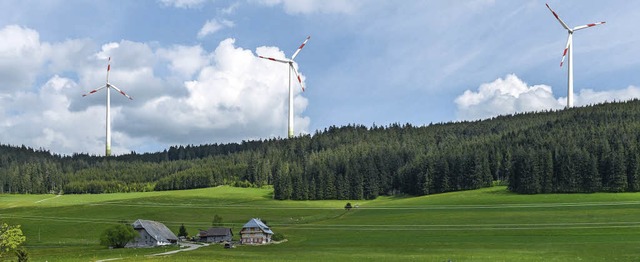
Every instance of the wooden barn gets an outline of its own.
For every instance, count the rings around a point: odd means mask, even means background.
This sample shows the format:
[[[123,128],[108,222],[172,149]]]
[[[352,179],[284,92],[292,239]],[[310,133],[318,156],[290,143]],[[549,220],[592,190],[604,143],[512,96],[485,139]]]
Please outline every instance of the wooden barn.
[[[126,247],[151,247],[168,245],[177,244],[178,239],[174,233],[162,223],[154,221],[138,219],[132,225],[135,231],[139,234],[133,241],[128,243]]]
[[[201,242],[218,243],[220,242],[231,241],[233,236],[232,230],[229,228],[210,228],[207,230],[200,230],[199,235],[198,233],[199,241]]]

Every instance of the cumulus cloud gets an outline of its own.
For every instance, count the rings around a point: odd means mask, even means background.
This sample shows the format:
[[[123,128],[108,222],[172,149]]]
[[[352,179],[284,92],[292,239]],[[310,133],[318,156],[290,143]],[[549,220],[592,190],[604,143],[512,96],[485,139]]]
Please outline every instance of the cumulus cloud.
[[[200,30],[197,35],[198,38],[203,38],[207,36],[215,33],[221,30],[221,29],[233,27],[235,24],[231,21],[224,19],[222,20],[208,20],[203,26]]]
[[[105,133],[105,89],[84,98],[80,95],[104,84],[107,58],[112,57],[109,81],[135,98],[131,101],[112,91],[112,151],[118,155],[132,151],[157,150],[176,144],[196,144],[228,142],[269,137],[286,137],[288,98],[287,66],[260,59],[252,51],[235,46],[235,39],[225,39],[212,51],[204,50],[200,45],[163,47],[125,40],[97,45],[87,40],[72,39],[57,43],[40,42],[37,31],[17,26],[8,26],[0,29],[0,34],[15,36],[0,44],[0,56],[13,59],[21,56],[38,58],[27,64],[16,63],[15,74],[21,76],[18,81],[0,83],[0,143],[45,148],[57,153],[68,154],[79,152],[103,154]],[[295,129],[297,133],[308,133],[310,119],[302,115],[308,104],[299,89],[294,89]],[[284,58],[284,53],[275,47],[258,47],[255,53]],[[70,77],[50,72],[71,71]],[[70,55],[66,57],[58,55],[60,50]]]
[[[54,75],[41,87],[38,93],[30,92],[16,92],[0,97],[3,121],[0,125],[0,142],[11,144],[22,144],[37,148],[48,149],[60,153],[87,152],[99,153],[104,147],[104,141],[97,140],[101,135],[104,139],[104,127],[96,123],[96,117],[101,115],[104,120],[104,110],[99,107],[91,107],[86,110],[78,112],[69,111],[70,95],[77,87],[72,80]]]
[[[50,48],[49,44],[40,42],[39,33],[34,30],[16,25],[10,25],[0,29],[0,59],[0,79],[2,79],[2,84],[0,88],[4,90],[17,90],[30,88],[35,80],[36,74],[49,54]]]
[[[128,122],[139,123],[130,126],[132,134],[155,134],[158,140],[168,143],[178,140],[183,143],[193,143],[197,140],[222,141],[231,141],[240,138],[252,138],[282,136],[286,135],[287,98],[287,67],[277,63],[272,63],[259,59],[251,51],[233,46],[236,40],[226,39],[212,52],[210,64],[200,69],[197,78],[183,83],[188,95],[180,98],[162,96],[146,103],[142,108],[128,115]],[[298,132],[307,132],[309,119],[299,115],[307,106],[307,99],[301,96],[300,91],[296,91],[295,96],[296,128]],[[264,55],[273,55],[277,57],[284,57],[284,53],[270,48],[259,48],[258,53],[265,51]],[[154,132],[160,128],[164,132]]]
[[[159,0],[161,3],[167,6],[173,6],[179,8],[191,8],[200,7],[207,0]]]
[[[197,45],[198,46],[175,46],[164,49],[159,49],[157,53],[162,58],[167,60],[169,69],[176,74],[189,79],[199,70],[209,63],[210,58],[206,53],[201,46]]]
[[[350,14],[357,10],[361,3],[360,1],[336,0],[259,0],[256,2],[269,6],[282,5],[286,13],[291,14],[300,14],[323,13],[343,13]]]
[[[512,73],[504,78],[499,78],[492,82],[481,84],[476,91],[467,90],[461,95],[457,97],[454,101],[457,107],[457,118],[460,120],[473,120],[489,118],[499,115],[510,114],[522,112],[531,112],[547,110],[555,110],[564,108],[566,104],[566,97],[562,97],[556,98],[553,94],[551,87],[546,85],[536,85],[530,86]],[[625,89],[605,91],[595,91],[591,89],[584,89],[574,96],[574,102],[575,106],[581,106],[614,101],[623,101],[640,97],[640,88],[632,86]]]

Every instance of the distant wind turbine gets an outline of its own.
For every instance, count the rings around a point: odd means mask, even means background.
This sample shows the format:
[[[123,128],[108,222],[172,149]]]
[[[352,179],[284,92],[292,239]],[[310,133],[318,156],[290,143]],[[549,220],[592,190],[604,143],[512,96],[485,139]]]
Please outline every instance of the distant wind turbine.
[[[121,90],[109,82],[110,62],[111,58],[109,56],[108,63],[106,79],[106,84],[98,88],[93,90],[86,94],[83,94],[83,97],[93,94],[102,89],[106,89],[106,144],[105,155],[110,157],[111,153],[111,131],[110,108],[110,89],[112,88],[131,100],[132,98]]]
[[[305,88],[301,80],[301,78],[294,66],[294,60],[310,38],[310,36],[308,36],[293,55],[290,59],[283,60],[269,57],[259,56],[261,58],[288,64],[289,66],[288,73],[289,71],[289,106],[288,129],[288,137],[292,139],[294,135],[293,124],[294,115],[293,108],[293,91],[291,85],[291,70],[296,74],[297,79],[301,86],[303,93]]]
[[[561,59],[560,67],[562,67],[564,60],[568,52],[568,80],[567,103],[567,108],[573,107],[573,51],[572,38],[575,31],[587,28],[606,23],[607,22],[600,22],[579,26],[573,28],[569,28],[566,23],[562,21],[556,13],[552,10],[548,4],[546,4],[547,7],[564,28],[568,31],[568,38],[566,46],[563,52],[562,61]]]

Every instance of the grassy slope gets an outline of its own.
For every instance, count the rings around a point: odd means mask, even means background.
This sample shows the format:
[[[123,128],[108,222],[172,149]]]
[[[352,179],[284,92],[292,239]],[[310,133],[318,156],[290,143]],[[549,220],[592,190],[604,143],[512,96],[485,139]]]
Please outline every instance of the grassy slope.
[[[221,215],[236,234],[242,225],[251,217],[259,217],[268,221],[274,231],[284,233],[289,241],[281,244],[255,247],[240,246],[229,251],[217,245],[185,253],[180,253],[163,258],[145,258],[156,261],[249,260],[295,261],[308,260],[360,261],[364,259],[380,260],[451,261],[625,261],[640,260],[640,193],[541,195],[517,195],[509,193],[502,187],[411,198],[396,198],[382,197],[372,201],[350,201],[360,207],[347,212],[341,209],[347,201],[277,201],[270,199],[271,190],[220,187],[207,189],[142,193],[89,195],[65,195],[57,197],[50,195],[0,195],[0,219],[13,224],[21,224],[28,239],[27,246],[34,261],[89,260],[122,257],[127,261],[144,261],[143,255],[163,251],[158,249],[124,250],[109,250],[97,245],[99,233],[110,224],[120,220],[132,221],[139,218],[162,221],[175,232],[183,222],[191,234],[209,226],[214,214]]]

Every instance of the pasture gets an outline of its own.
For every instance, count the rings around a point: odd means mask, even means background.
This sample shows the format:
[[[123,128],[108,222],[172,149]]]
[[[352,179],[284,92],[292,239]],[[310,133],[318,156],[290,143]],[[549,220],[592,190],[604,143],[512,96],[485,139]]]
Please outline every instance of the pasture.
[[[27,238],[26,246],[33,261],[91,261],[114,258],[122,258],[116,261],[245,261],[250,260],[273,261],[449,261],[640,261],[640,193],[618,193],[523,195],[509,193],[505,187],[498,187],[417,197],[383,197],[370,201],[353,200],[309,201],[279,201],[271,199],[272,189],[234,188],[225,186],[205,189],[140,193],[87,195],[0,195],[0,220],[13,224],[20,224]],[[263,246],[238,246],[233,249],[223,249],[219,244],[162,257],[147,257],[147,255],[177,248],[121,249],[111,250],[98,245],[99,234],[109,225],[122,221],[132,222],[139,218],[161,221],[176,233],[183,223],[191,235],[197,234],[199,228],[208,228],[215,214],[223,217],[225,224],[233,229],[234,239],[238,239],[240,227],[252,217],[263,218],[275,232],[284,233],[288,242]],[[343,209],[347,201],[359,206],[349,211]]]

